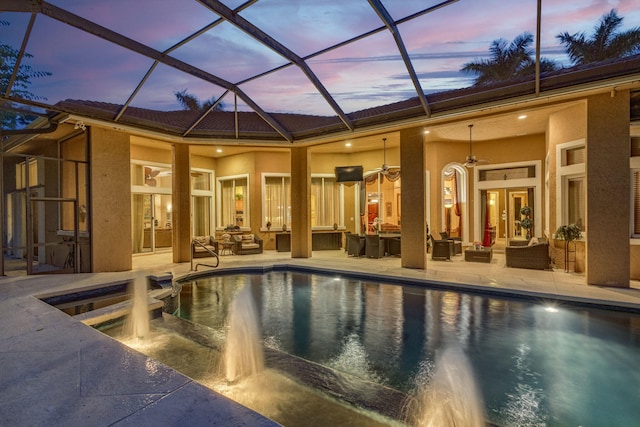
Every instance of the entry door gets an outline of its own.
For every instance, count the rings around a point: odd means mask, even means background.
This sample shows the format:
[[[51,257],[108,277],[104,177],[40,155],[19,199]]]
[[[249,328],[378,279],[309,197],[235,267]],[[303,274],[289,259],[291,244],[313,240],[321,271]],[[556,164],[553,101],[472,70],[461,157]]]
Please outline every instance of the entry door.
[[[528,205],[528,196],[526,191],[509,191],[508,196],[509,202],[508,206],[507,219],[508,233],[510,239],[521,240],[526,239],[526,230],[521,227],[520,223],[523,217],[520,212],[521,208]]]

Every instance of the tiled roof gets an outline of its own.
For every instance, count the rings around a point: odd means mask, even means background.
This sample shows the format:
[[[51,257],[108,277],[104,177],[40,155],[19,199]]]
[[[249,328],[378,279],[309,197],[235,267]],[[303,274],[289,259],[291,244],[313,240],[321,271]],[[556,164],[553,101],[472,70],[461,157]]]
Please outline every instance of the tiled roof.
[[[173,135],[183,135],[187,131],[186,137],[282,141],[286,139],[256,112],[211,111],[191,130],[187,132],[200,118],[201,113],[190,111],[159,111],[134,107],[128,107],[117,122],[123,124]],[[533,78],[524,78],[490,86],[472,87],[431,94],[426,97],[432,113],[440,113],[491,102],[502,101],[535,93],[535,83]],[[543,74],[540,83],[541,91],[561,90],[585,84],[621,77],[640,78],[640,54],[616,60],[563,69]],[[354,112],[347,115],[357,130],[379,124],[419,117],[426,117],[426,113],[417,97],[401,101]],[[272,113],[271,118],[289,132],[296,141],[343,131],[348,129],[337,116],[316,116],[312,115]],[[62,111],[100,120],[113,122],[122,106],[101,102],[68,99],[55,105]]]

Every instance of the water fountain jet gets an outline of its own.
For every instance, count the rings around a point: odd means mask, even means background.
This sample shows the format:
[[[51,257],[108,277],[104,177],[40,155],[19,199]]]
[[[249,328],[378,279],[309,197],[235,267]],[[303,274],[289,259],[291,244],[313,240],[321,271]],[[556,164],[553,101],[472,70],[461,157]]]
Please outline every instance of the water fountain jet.
[[[226,380],[230,383],[235,382],[241,378],[253,375],[264,370],[264,354],[260,338],[261,337],[257,315],[249,287],[246,286],[239,291],[231,305],[228,317],[228,332],[224,354],[224,364]]]
[[[444,350],[437,358],[433,375],[430,381],[417,387],[416,393],[407,406],[407,413],[406,420],[412,426],[421,427],[463,426],[468,427],[486,427],[483,398],[475,381],[472,368],[467,358],[461,350],[453,347]]]
[[[149,309],[147,295],[147,280],[145,276],[140,276],[131,281],[130,290],[133,295],[133,302],[129,320],[131,335],[134,339],[143,339],[149,336],[150,329],[149,322]]]

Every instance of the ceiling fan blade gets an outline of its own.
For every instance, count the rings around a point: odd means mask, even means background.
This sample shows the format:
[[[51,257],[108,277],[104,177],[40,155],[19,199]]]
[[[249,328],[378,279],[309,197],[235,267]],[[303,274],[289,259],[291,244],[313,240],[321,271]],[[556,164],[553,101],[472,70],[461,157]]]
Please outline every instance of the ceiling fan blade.
[[[155,177],[160,174],[161,171],[159,170],[154,170],[150,167],[144,167],[144,173],[145,177],[150,178],[151,178]]]

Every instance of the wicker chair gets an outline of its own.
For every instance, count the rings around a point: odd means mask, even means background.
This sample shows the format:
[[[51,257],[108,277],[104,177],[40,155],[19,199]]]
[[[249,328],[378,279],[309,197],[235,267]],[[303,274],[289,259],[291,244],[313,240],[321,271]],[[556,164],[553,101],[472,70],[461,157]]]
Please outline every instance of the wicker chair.
[[[366,238],[365,253],[367,258],[380,258],[384,257],[385,253],[385,247],[384,242],[379,235],[367,235]]]
[[[365,255],[365,237],[352,233],[346,235],[347,241],[347,252],[348,256],[352,256],[359,257]]]
[[[549,244],[545,241],[542,241],[536,244],[525,246],[514,246],[510,245],[505,247],[506,266],[509,267],[545,270],[550,269]]]
[[[429,239],[431,240],[432,244],[432,260],[450,260],[455,254],[454,241],[450,239],[444,240],[435,240],[432,235],[429,235]]]
[[[454,255],[462,254],[462,242],[461,238],[457,237],[449,237],[447,232],[445,231],[446,232],[441,232],[439,233],[443,241],[444,240],[451,240],[453,241],[454,249]]]
[[[219,249],[218,240],[217,242],[213,236],[195,236],[192,240],[191,246],[192,254],[192,258],[211,257],[210,251],[218,253]]]
[[[254,254],[258,254],[263,252],[263,241],[260,237],[255,234],[245,234],[241,235],[233,235],[233,253],[237,255]]]
[[[401,255],[401,238],[399,237],[396,237],[392,238],[386,239],[388,254],[390,255],[394,255],[396,256]]]

